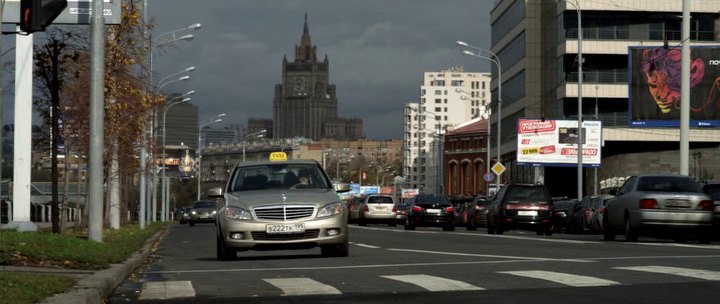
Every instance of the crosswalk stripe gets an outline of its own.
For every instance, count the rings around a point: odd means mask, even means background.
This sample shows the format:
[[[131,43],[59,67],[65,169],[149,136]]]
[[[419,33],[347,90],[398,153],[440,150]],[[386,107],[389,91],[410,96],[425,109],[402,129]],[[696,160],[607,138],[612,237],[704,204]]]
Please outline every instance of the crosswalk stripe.
[[[693,269],[676,267],[656,266],[635,266],[633,267],[614,267],[614,269],[631,270],[636,271],[656,273],[667,274],[694,278],[713,281],[720,281],[720,272],[716,271]]]
[[[578,287],[601,286],[617,285],[619,282],[588,276],[575,275],[571,274],[546,271],[533,270],[531,271],[508,271],[498,272],[501,273],[545,280],[554,282],[570,286]]]
[[[160,281],[156,282],[145,282],[139,297],[140,300],[169,299],[178,298],[195,297],[195,291],[192,285],[191,281]]]
[[[397,275],[381,276],[389,279],[413,284],[431,291],[443,291],[466,290],[484,290],[484,289],[467,283],[465,282],[427,275],[417,274],[419,275]]]
[[[307,295],[332,294],[342,294],[339,290],[329,285],[307,278],[274,278],[270,279],[262,279],[265,281],[279,288],[283,291],[283,296]]]

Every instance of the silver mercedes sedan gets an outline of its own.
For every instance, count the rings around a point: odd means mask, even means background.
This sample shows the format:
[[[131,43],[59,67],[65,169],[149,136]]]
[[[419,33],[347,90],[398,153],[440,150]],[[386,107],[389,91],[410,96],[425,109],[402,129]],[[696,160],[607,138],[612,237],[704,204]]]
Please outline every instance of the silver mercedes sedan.
[[[347,218],[347,208],[339,198],[337,193],[350,189],[336,190],[319,163],[313,160],[287,160],[281,157],[273,157],[271,161],[251,162],[243,162],[235,168],[224,189],[223,199],[217,214],[217,259],[224,260],[235,258],[238,251],[258,250],[306,249],[320,247],[322,256],[349,256]]]
[[[617,195],[607,203],[605,216],[603,222],[605,240],[614,240],[617,234],[624,234],[626,241],[637,241],[639,235],[651,234],[662,237],[671,236],[680,239],[690,236],[696,238],[702,243],[710,242],[713,217],[713,202],[708,195],[702,192],[701,186],[690,177],[678,175],[639,175],[630,177],[616,192],[612,194]]]

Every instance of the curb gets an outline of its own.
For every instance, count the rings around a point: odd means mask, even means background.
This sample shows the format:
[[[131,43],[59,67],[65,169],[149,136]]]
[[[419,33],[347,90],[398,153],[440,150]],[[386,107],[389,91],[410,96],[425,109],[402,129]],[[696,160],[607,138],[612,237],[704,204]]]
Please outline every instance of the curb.
[[[66,304],[70,303],[87,304],[103,304],[107,298],[117,286],[121,284],[125,279],[129,275],[146,261],[152,250],[153,245],[161,239],[167,231],[167,227],[157,232],[154,236],[149,239],[139,252],[133,253],[124,263],[118,264],[112,264],[109,268],[97,271],[90,275],[77,281],[75,285],[65,292],[45,299],[38,303],[45,304]]]

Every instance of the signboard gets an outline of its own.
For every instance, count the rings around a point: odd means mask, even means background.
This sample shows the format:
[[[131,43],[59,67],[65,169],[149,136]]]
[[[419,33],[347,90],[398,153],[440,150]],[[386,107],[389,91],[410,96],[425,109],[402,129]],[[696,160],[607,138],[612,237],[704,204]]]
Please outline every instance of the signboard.
[[[499,176],[500,175],[506,170],[506,168],[502,163],[498,162],[491,167],[491,169],[495,174]]]
[[[375,194],[379,194],[380,192],[380,187],[378,186],[362,186],[361,189],[361,193],[366,195]]]
[[[419,193],[419,189],[401,189],[401,198],[411,198],[418,195]]]
[[[53,22],[52,24],[90,24],[92,7],[92,0],[67,0],[67,6]],[[104,8],[103,13],[106,24],[121,24],[121,0],[104,0]],[[5,3],[3,11],[2,22],[6,24],[12,23],[16,24],[20,22],[20,0],[4,0]]]
[[[680,119],[681,77],[681,47],[630,47],[628,57],[629,74],[628,79],[629,100],[628,105],[629,125],[633,127],[678,127]],[[720,127],[720,46],[691,46],[690,65],[690,127]]]
[[[528,119],[518,119],[517,156],[518,165],[531,166],[577,166],[578,150],[578,140],[582,140],[583,145],[583,166],[598,167],[601,162],[602,125],[600,121],[583,121],[582,139],[578,137],[578,122],[574,120],[550,120]]]

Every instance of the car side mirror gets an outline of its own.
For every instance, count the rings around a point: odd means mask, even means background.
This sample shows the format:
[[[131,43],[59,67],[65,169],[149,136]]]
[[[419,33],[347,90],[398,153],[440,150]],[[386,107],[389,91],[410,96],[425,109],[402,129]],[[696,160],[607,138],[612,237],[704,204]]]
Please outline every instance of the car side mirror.
[[[337,193],[344,193],[349,192],[351,191],[350,186],[346,183],[337,183],[339,184],[335,184],[334,188]]]

